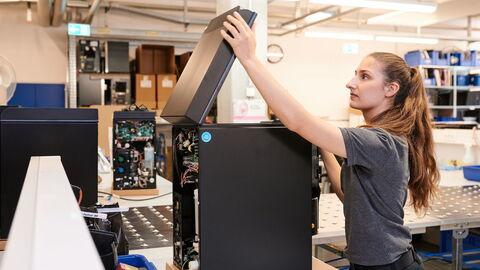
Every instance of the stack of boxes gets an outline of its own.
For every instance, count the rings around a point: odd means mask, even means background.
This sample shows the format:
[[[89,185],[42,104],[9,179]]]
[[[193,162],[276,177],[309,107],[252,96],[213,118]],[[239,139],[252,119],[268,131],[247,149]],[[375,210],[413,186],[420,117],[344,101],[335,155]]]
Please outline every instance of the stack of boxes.
[[[161,110],[163,109],[175,86],[177,78],[176,75],[176,70],[174,48],[173,46],[149,45],[140,45],[136,51],[136,70],[137,72],[135,76],[136,86],[136,91],[135,96],[137,105],[143,105],[152,110]]]

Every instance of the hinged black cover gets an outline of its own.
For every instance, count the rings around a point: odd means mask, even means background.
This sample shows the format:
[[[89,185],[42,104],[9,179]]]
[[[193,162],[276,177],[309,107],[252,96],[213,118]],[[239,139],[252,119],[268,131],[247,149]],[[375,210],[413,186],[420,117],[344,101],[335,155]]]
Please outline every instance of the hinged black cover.
[[[162,112],[161,117],[173,124],[202,124],[207,114],[210,110],[217,95],[235,59],[235,56],[231,47],[223,38],[220,33],[221,28],[225,30],[223,23],[226,19],[227,15],[231,15],[235,11],[239,12],[251,28],[256,17],[256,13],[248,10],[237,7],[213,19],[209,24],[207,28],[202,35],[199,42],[195,48],[181,76],[178,81],[174,91]]]

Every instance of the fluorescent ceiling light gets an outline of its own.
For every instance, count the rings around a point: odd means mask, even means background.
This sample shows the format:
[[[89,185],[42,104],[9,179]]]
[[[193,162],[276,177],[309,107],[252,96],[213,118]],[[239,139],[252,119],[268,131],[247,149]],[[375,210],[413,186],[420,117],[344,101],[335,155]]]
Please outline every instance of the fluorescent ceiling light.
[[[431,13],[436,12],[437,4],[433,2],[422,2],[407,0],[402,1],[398,0],[397,1],[387,0],[310,0],[311,3],[342,6],[360,7],[378,9],[393,10],[411,12]]]
[[[357,40],[373,40],[373,36],[372,35],[360,34],[356,33],[338,32],[324,32],[310,31],[306,31],[305,33],[305,37],[316,38],[327,38],[336,39]]]
[[[376,36],[374,40],[384,42],[405,43],[424,44],[435,45],[433,44],[438,44],[439,40],[434,38],[421,38],[413,37],[393,36]]]
[[[323,20],[328,18],[332,16],[332,14],[327,12],[317,12],[307,16],[304,20],[308,23],[310,23]]]
[[[389,12],[381,15],[372,17],[368,19],[367,20],[367,24],[383,24],[388,23],[388,20],[391,19],[391,18],[405,13],[405,11],[392,11],[394,12]]]

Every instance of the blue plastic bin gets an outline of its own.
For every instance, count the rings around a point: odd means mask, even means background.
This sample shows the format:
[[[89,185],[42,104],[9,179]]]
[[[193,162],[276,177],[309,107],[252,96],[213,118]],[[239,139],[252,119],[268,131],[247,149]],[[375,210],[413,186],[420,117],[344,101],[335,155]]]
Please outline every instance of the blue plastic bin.
[[[470,75],[471,79],[471,84],[474,86],[480,86],[480,74],[476,74],[474,75]]]
[[[424,53],[423,55],[423,51],[417,50],[415,51],[411,51],[406,53],[404,57],[406,62],[410,66],[429,65],[433,64],[434,55],[432,54],[436,51],[427,51],[429,55],[429,59],[426,59]]]
[[[471,50],[473,51],[468,51],[464,54],[464,58],[461,64],[463,66],[476,66],[477,64],[477,51]]]
[[[146,268],[148,270],[157,270],[157,268],[142,255],[134,254],[130,255],[126,255],[118,256],[118,259],[119,263],[123,263],[132,266],[139,268],[140,267]]]
[[[463,169],[464,178],[465,178],[472,181],[476,181],[480,182],[480,165],[476,165],[474,166],[464,166]]]
[[[433,57],[433,63],[431,64],[435,65],[448,66],[450,62],[450,55],[447,53],[443,53],[440,51],[433,51],[432,55]]]
[[[465,52],[451,52],[450,55],[450,65],[455,66],[476,66],[477,64],[477,51],[469,51]]]
[[[458,117],[450,117],[440,116],[436,116],[438,117],[434,117],[434,120],[438,122],[445,122],[458,121],[461,119]]]
[[[461,52],[452,52],[448,55],[450,55],[450,65],[453,66],[460,66],[461,61],[463,57],[463,53]]]
[[[457,75],[457,85],[460,86],[466,86],[470,85],[470,76],[468,75]]]

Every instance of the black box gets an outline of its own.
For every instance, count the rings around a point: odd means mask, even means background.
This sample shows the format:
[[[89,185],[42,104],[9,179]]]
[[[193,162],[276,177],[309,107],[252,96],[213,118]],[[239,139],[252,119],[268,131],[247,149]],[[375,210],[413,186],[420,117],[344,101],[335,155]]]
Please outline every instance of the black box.
[[[0,114],[0,238],[7,238],[26,174],[31,156],[60,156],[65,170],[70,183],[81,188],[83,192],[82,206],[89,206],[97,203],[97,168],[98,128],[98,115],[96,109],[67,109],[23,108],[3,107]]]
[[[199,259],[201,269],[217,270],[226,269],[233,270],[256,269],[286,269],[311,270],[311,186],[314,175],[312,156],[312,145],[296,134],[282,126],[270,124],[230,124],[214,125],[188,126],[176,125],[173,130],[174,140],[173,180],[174,222],[174,262],[180,269],[196,258],[196,246],[199,241]],[[193,135],[189,139],[193,144],[191,151],[178,149],[185,143],[178,140],[180,133]],[[185,160],[196,162],[197,172],[189,173],[189,165],[185,166]]]
[[[111,41],[107,41],[105,44],[105,73],[130,73],[129,52],[129,42]]]

